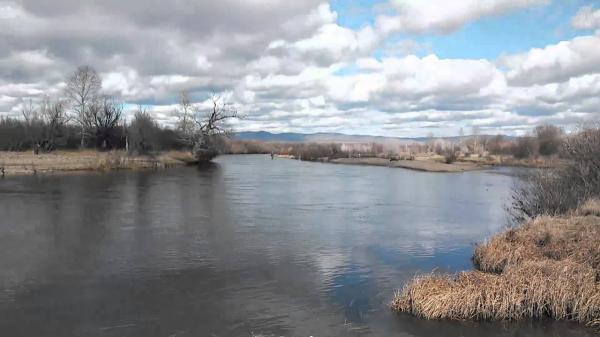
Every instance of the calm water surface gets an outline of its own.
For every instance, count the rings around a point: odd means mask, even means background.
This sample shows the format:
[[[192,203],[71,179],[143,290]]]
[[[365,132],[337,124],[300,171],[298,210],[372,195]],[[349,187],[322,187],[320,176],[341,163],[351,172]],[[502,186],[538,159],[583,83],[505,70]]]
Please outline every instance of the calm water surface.
[[[219,158],[216,165],[206,169],[184,168],[153,172],[118,172],[106,174],[7,178],[0,181],[0,335],[13,337],[128,336],[249,336],[255,334],[282,336],[589,336],[593,332],[572,323],[527,322],[516,324],[428,321],[391,313],[387,306],[395,291],[418,272],[437,270],[454,271],[471,268],[470,259],[474,243],[501,229],[506,223],[504,209],[513,180],[509,170],[452,174],[426,173],[381,167],[342,166],[277,159],[272,161],[268,156],[228,156]]]

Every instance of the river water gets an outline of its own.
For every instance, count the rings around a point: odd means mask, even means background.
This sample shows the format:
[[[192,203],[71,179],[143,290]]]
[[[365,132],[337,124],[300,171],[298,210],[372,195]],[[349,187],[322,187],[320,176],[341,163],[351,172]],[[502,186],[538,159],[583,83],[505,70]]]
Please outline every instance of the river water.
[[[504,209],[515,178],[509,169],[451,174],[418,172],[395,168],[333,165],[256,156],[221,156],[211,168],[181,168],[158,171],[18,177],[0,179],[0,335],[13,337],[152,336],[323,336],[592,336],[592,331],[574,324],[545,322],[491,323],[428,321],[390,312],[388,305],[395,291],[418,272],[469,270],[473,244],[502,229],[507,221]]]

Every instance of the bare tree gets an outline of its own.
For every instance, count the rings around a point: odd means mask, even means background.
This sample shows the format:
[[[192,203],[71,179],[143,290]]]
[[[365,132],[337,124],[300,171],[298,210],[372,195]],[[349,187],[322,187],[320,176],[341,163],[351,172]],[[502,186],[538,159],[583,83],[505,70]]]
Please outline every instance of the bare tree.
[[[114,147],[117,135],[117,130],[119,130],[124,106],[108,98],[105,98],[100,101],[95,102],[88,107],[89,110],[86,119],[90,125],[90,129],[96,141],[96,147],[103,149],[110,149]]]
[[[230,130],[227,125],[227,120],[234,118],[239,118],[237,109],[234,104],[229,102],[220,95],[212,93],[208,100],[209,104],[209,109],[204,108],[199,105],[191,103],[187,92],[182,92],[179,107],[179,113],[178,130],[182,137],[184,142],[192,151],[198,160],[202,162],[208,161],[218,155],[222,141],[222,136],[229,136]]]
[[[21,113],[24,119],[24,134],[25,138],[36,154],[38,153],[39,149],[38,145],[41,140],[43,132],[43,126],[39,110],[34,106],[31,97],[27,103],[23,103],[23,105],[21,109]]]
[[[47,152],[55,150],[56,145],[56,140],[60,135],[69,119],[66,113],[65,104],[63,100],[57,100],[53,102],[47,97],[43,102],[40,111],[41,120],[44,126],[44,140],[38,146]]]
[[[427,147],[427,152],[432,152],[436,149],[434,149],[435,143],[435,137],[432,131],[427,134],[427,139],[426,143]]]
[[[220,95],[212,94],[209,99],[213,107],[204,116],[204,118],[197,119],[197,123],[203,135],[211,136],[218,135],[228,135],[231,133],[231,129],[227,127],[225,121],[232,118],[239,118],[236,106],[232,103],[228,102]]]
[[[23,104],[22,109],[21,107],[21,112],[26,124],[29,125],[31,124],[38,119],[39,119],[39,113],[37,109],[33,106],[32,100],[33,99],[29,98],[28,102]]]
[[[81,148],[85,145],[86,132],[90,130],[92,120],[88,114],[91,106],[97,101],[99,92],[101,88],[101,79],[95,70],[95,69],[89,66],[81,66],[67,79],[66,96],[70,99],[73,106],[74,118],[81,128]]]
[[[475,125],[473,126],[472,127],[472,136],[474,140],[473,148],[473,152],[476,153],[480,154],[481,152],[479,147],[480,141],[479,142],[480,134],[480,126],[476,125]]]
[[[226,101],[222,96],[213,93],[209,98],[212,107],[206,112],[202,113],[202,111],[196,107],[196,114],[195,119],[197,127],[197,132],[194,141],[193,151],[196,159],[202,162],[209,161],[219,153],[222,136],[229,136],[231,130],[227,125],[227,120],[234,118],[238,118],[238,111],[234,104]]]
[[[148,108],[140,104],[135,112],[134,117],[128,128],[128,138],[130,142],[130,150],[135,153],[142,154],[147,154],[160,148],[157,140],[157,135],[160,131],[158,124],[152,116]]]
[[[178,118],[177,129],[182,137],[181,141],[189,147],[192,148],[194,145],[194,136],[196,132],[196,122],[194,116],[194,112],[195,108],[191,102],[187,91],[182,91],[180,95],[180,99],[178,113]]]

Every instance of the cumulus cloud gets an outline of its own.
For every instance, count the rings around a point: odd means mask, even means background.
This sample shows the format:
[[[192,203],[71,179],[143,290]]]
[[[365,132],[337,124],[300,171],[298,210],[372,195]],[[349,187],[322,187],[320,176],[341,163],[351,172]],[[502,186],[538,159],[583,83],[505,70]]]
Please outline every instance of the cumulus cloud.
[[[514,85],[525,86],[564,81],[570,78],[588,73],[595,73],[600,72],[600,36],[597,35],[593,36],[581,36],[568,41],[563,41],[557,44],[547,46],[543,49],[535,48],[525,53],[505,57],[502,61],[510,69],[507,74],[509,82]]]
[[[397,11],[397,15],[382,15],[377,18],[377,28],[385,34],[396,32],[424,33],[428,32],[443,33],[449,33],[462,27],[467,23],[488,16],[500,15],[511,10],[520,9],[536,5],[547,4],[549,0],[456,0],[452,1],[440,0],[431,0],[427,1],[393,1],[392,4]]]
[[[572,19],[571,24],[573,28],[580,29],[600,29],[600,9],[596,10],[591,6],[583,6],[578,12]]]
[[[433,46],[394,33],[449,33],[481,18],[546,3],[546,0],[391,1],[384,15],[379,9],[372,23],[356,28],[341,25],[339,16],[325,0],[290,1],[278,0],[242,0],[170,2],[133,0],[125,2],[114,0],[87,2],[68,0],[44,2],[32,0],[0,1],[0,115],[18,116],[21,105],[29,98],[60,95],[67,75],[82,63],[94,66],[103,78],[103,92],[125,101],[129,110],[137,104],[150,105],[156,118],[163,124],[173,124],[178,91],[188,90],[194,100],[201,103],[211,91],[221,92],[239,106],[246,119],[234,122],[238,130],[296,131],[305,132],[332,131],[410,136],[421,136],[434,129],[441,134],[452,134],[462,126],[479,125],[485,130],[522,131],[541,121],[573,123],[590,118],[598,111],[600,87],[600,43],[598,35],[583,36],[542,48],[503,57],[499,62],[484,59],[442,58],[432,52]],[[590,8],[580,12],[573,22],[591,22],[595,12]]]

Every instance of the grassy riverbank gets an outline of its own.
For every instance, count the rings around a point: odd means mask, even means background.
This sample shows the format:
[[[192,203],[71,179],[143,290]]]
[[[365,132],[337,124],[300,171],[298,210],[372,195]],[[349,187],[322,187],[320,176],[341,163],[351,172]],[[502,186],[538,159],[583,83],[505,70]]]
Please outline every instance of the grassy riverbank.
[[[0,152],[0,176],[42,174],[64,172],[91,171],[126,170],[161,168],[184,165],[193,162],[193,158],[189,152],[177,151],[162,152],[152,156],[147,155],[141,156],[128,155],[125,151],[116,151],[102,152],[90,150],[82,151],[57,151],[50,153],[33,154],[32,152]]]
[[[476,270],[463,272],[453,275],[426,275],[417,277],[396,294],[391,305],[394,310],[429,319],[484,320],[511,320],[527,318],[551,318],[559,320],[570,320],[600,327],[600,200],[588,202],[569,215],[551,217],[542,216],[495,236],[476,247],[473,259]]]

